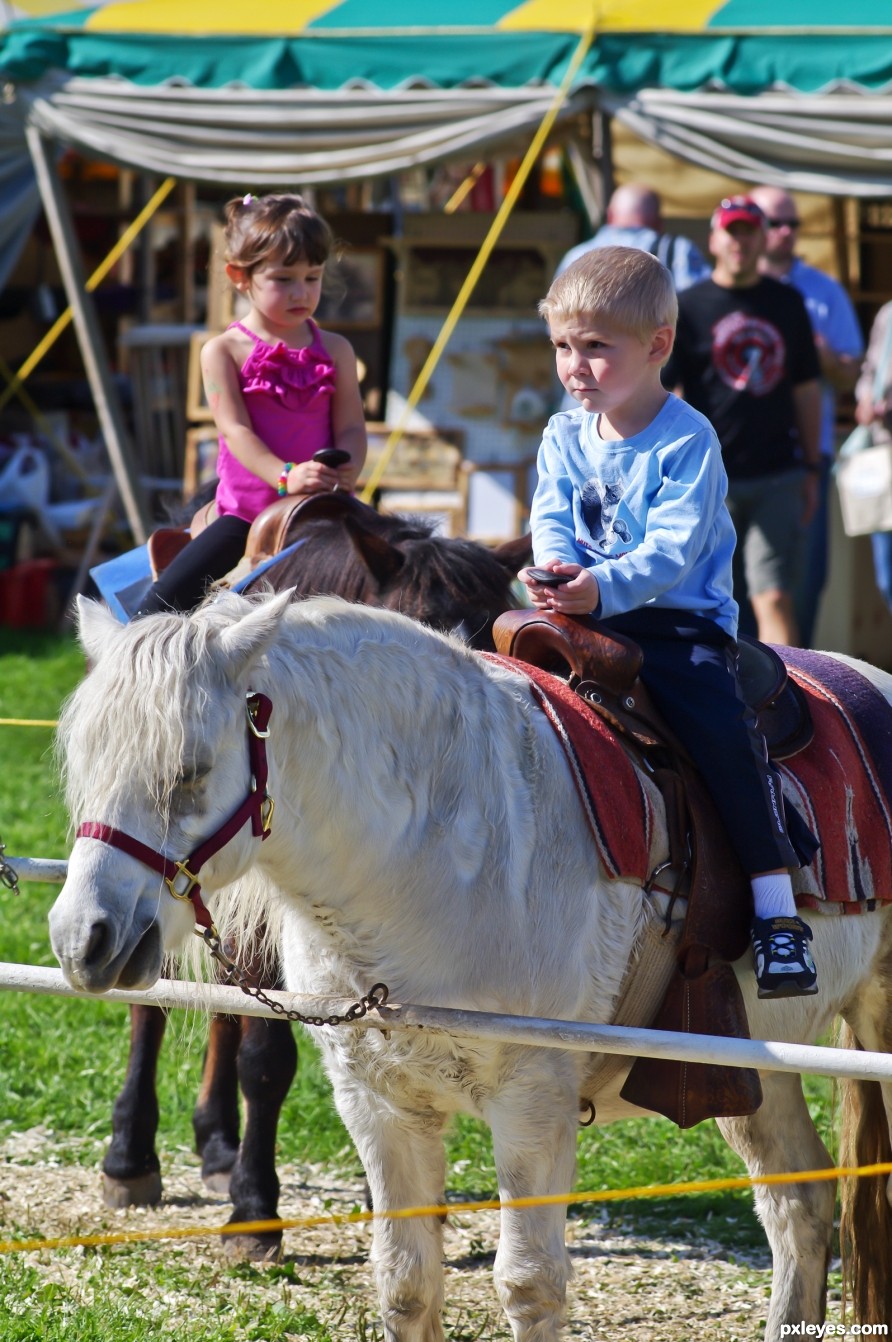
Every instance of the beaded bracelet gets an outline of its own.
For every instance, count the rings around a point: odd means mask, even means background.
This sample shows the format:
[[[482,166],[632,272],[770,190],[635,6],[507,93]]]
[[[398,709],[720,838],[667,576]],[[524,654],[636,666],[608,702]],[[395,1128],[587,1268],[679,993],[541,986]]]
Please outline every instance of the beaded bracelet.
[[[288,491],[287,486],[288,477],[290,470],[294,468],[294,463],[287,462],[284,466],[278,478],[277,485],[277,493],[279,497],[285,497]]]

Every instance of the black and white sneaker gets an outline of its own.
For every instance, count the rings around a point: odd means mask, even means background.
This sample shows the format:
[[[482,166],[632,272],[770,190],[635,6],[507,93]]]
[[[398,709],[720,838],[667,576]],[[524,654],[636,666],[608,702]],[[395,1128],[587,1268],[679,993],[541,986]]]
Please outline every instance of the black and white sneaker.
[[[759,998],[779,998],[814,994],[818,992],[816,969],[808,944],[812,939],[812,931],[799,916],[753,919],[751,930]]]

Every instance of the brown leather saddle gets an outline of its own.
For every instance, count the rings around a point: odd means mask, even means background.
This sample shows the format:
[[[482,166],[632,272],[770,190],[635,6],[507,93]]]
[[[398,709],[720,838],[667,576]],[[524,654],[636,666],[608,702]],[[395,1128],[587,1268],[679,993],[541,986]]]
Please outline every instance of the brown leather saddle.
[[[323,518],[365,515],[374,511],[351,495],[340,490],[306,495],[294,494],[275,500],[257,516],[251,524],[246,542],[245,554],[252,568],[282,551],[289,543],[292,524]],[[216,516],[214,503],[213,499],[195,513],[188,528],[158,528],[149,536],[148,551],[153,580],[157,578],[194,536],[198,535]]]
[[[624,737],[642,747],[660,745],[683,750],[651,702],[644,685],[638,679],[643,660],[642,649],[631,639],[605,627],[593,628],[570,617],[551,612],[516,610],[500,615],[493,628],[497,651],[567,678],[577,693]],[[743,636],[739,641],[738,673],[744,698],[755,713],[772,760],[789,759],[812,741],[813,727],[807,701],[798,686],[788,678],[786,665],[771,647]]]
[[[680,743],[655,709],[639,676],[644,657],[640,647],[627,637],[555,612],[509,611],[495,622],[494,635],[498,652],[565,677],[580,696],[612,727],[620,741],[657,784],[665,802],[672,870],[685,876],[688,906],[673,979],[653,1027],[697,1033],[749,1036],[748,1024],[737,981],[730,966],[748,947],[751,906],[749,883],[730,845],[710,794]],[[761,1089],[756,1071],[659,1059],[637,1059],[620,1093],[633,1104],[662,1113],[684,1128],[707,1118],[753,1113],[761,1102]],[[743,695],[756,714],[773,759],[787,759],[810,743],[813,731],[808,704],[778,655],[764,644],[741,640],[739,670]]]

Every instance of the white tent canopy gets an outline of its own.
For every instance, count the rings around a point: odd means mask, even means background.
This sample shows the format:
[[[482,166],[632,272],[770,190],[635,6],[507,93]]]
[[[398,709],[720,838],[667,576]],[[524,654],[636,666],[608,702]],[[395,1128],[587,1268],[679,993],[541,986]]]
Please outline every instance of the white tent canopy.
[[[640,138],[689,163],[745,181],[782,185],[788,190],[859,197],[887,197],[892,195],[892,94],[871,94],[841,87],[832,92],[805,95],[792,90],[774,90],[748,98],[718,90],[681,93],[663,89],[645,89],[624,98],[602,92],[598,103]]]

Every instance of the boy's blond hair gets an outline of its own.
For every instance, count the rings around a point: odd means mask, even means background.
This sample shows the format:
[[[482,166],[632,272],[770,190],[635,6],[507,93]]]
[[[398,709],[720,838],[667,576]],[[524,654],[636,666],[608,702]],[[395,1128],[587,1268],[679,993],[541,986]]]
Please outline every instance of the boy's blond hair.
[[[678,305],[672,276],[666,267],[650,253],[631,247],[607,246],[587,251],[554,279],[546,296],[538,305],[539,312],[550,325],[554,322],[591,314],[624,332],[646,342],[659,327],[676,328]]]

